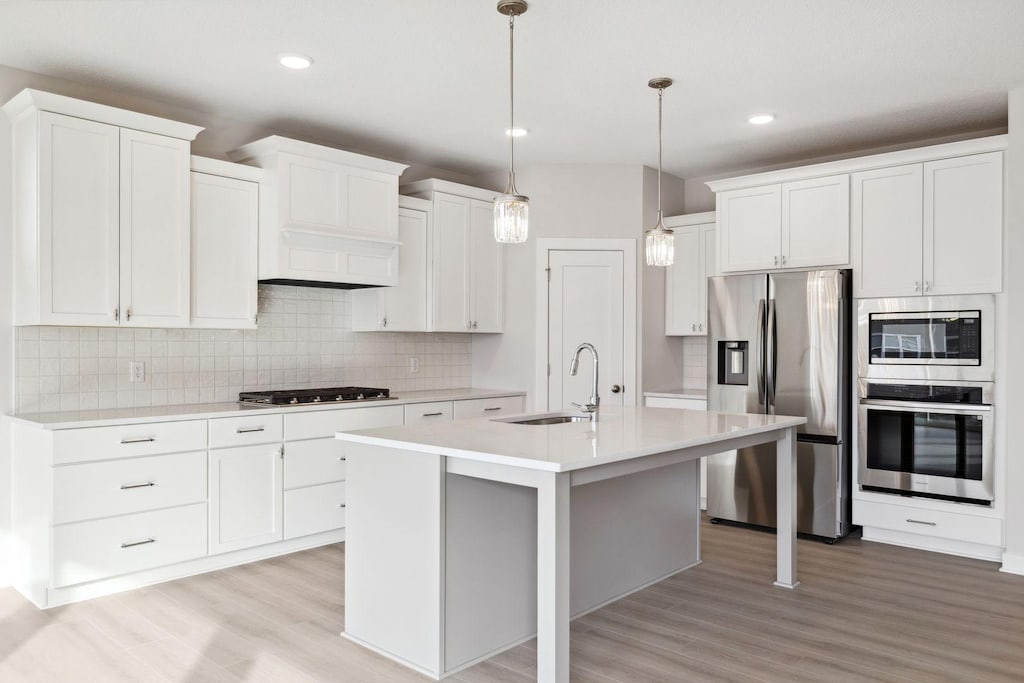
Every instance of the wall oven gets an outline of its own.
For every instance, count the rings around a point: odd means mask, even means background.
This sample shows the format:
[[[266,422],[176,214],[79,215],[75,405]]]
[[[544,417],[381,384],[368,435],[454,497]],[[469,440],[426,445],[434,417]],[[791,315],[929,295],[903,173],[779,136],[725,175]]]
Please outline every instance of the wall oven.
[[[994,343],[993,324],[994,298],[987,295],[950,297],[921,297],[861,300],[858,305],[858,376],[865,378],[917,379],[990,382],[994,380]]]
[[[987,505],[993,501],[994,436],[993,431],[992,383],[951,382],[942,384],[907,380],[861,380],[859,384],[859,481],[862,489],[952,500]]]

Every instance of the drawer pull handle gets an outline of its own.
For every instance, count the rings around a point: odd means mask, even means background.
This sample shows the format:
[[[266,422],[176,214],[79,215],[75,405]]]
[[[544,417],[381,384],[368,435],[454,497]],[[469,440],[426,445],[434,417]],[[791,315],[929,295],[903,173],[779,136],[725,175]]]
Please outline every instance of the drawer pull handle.
[[[346,456],[339,456],[338,460],[341,461],[346,461]]]
[[[911,523],[932,526],[936,526],[936,522],[917,520],[908,518],[905,522]]]
[[[484,408],[484,412],[498,411],[502,409],[502,407],[498,406],[500,407],[492,407]]]
[[[422,416],[425,417],[438,416],[442,416],[444,412],[432,412],[430,413],[423,413]]]
[[[155,539],[151,538],[145,540],[127,543],[122,543],[121,546],[122,549],[148,544],[155,543]]]
[[[236,429],[236,433],[241,434],[261,432],[265,431],[265,429],[262,425],[258,427],[242,428]]]
[[[129,484],[124,484],[120,486],[120,490],[128,490],[155,486],[155,482],[147,482],[143,483]]]
[[[337,505],[339,506],[337,507],[341,508],[345,508],[346,506],[346,504],[345,503],[341,503]]]
[[[142,443],[155,442],[156,438],[154,437],[143,437],[145,438],[129,439],[122,439],[120,443],[124,445]]]

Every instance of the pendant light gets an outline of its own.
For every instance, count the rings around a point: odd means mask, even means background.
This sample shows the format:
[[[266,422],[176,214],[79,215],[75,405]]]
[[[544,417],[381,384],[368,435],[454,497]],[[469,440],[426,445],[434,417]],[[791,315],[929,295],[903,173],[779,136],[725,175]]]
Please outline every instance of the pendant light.
[[[494,221],[494,236],[498,243],[521,243],[526,241],[528,232],[528,197],[519,194],[515,187],[514,170],[514,143],[515,135],[509,133],[510,161],[508,181],[505,193],[495,198],[493,211]],[[514,18],[526,12],[528,5],[524,0],[500,0],[497,5],[498,12],[509,17],[510,93],[510,131],[515,131],[514,114]]]
[[[645,249],[647,265],[656,266],[669,266],[673,264],[674,258],[674,233],[664,226],[662,206],[662,103],[664,91],[667,87],[671,86],[673,82],[671,78],[656,78],[649,81],[648,86],[658,90],[658,202],[657,221],[656,225],[645,233]]]

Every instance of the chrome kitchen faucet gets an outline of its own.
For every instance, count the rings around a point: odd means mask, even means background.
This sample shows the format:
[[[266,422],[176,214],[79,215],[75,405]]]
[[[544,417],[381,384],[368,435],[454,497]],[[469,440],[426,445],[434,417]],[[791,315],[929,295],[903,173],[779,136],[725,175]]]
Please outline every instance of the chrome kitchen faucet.
[[[569,370],[570,377],[577,374],[579,363],[579,357],[582,350],[586,349],[590,351],[593,357],[593,376],[592,391],[587,403],[582,405],[574,402],[571,404],[584,412],[590,414],[592,422],[597,420],[600,400],[598,393],[599,364],[597,351],[592,344],[585,342],[579,345],[574,352],[571,358]]]

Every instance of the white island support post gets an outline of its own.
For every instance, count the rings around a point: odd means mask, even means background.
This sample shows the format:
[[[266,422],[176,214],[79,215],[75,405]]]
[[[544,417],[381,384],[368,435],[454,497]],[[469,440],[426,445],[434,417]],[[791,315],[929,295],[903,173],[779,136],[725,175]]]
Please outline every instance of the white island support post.
[[[443,678],[528,639],[536,628],[538,680],[544,683],[569,682],[571,618],[699,563],[699,496],[695,463],[700,457],[775,441],[777,458],[777,562],[775,586],[792,589],[798,585],[796,554],[796,433],[806,418],[630,407],[604,410],[600,422],[525,426],[512,423],[513,418],[387,428],[337,434],[349,444],[351,515],[346,553],[346,637],[434,678]],[[594,559],[593,548],[606,546],[587,514],[603,507],[609,492],[627,502],[627,523],[616,526],[617,517],[603,520],[602,533],[630,533],[630,529],[658,530],[643,547],[644,573],[627,575],[629,583],[604,581],[605,576],[619,580],[623,568],[604,562],[573,567],[573,554]],[[488,603],[497,580],[504,589],[530,594],[530,567],[521,563],[535,541],[536,613],[530,615],[512,602],[490,602],[511,613],[473,615],[477,604]],[[503,543],[489,546],[492,552],[520,549],[489,566],[466,540],[497,532]],[[446,576],[455,578],[460,597],[446,591]],[[459,571],[460,567],[486,568],[481,575]],[[531,518],[534,509],[536,537],[523,521]],[[467,628],[466,624],[487,624],[491,631]],[[426,567],[410,577],[408,566]],[[572,525],[573,509],[584,515]],[[478,520],[488,520],[486,533]],[[673,539],[667,547],[659,538]]]

